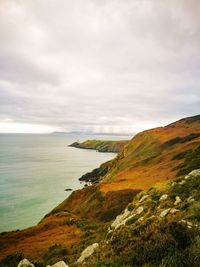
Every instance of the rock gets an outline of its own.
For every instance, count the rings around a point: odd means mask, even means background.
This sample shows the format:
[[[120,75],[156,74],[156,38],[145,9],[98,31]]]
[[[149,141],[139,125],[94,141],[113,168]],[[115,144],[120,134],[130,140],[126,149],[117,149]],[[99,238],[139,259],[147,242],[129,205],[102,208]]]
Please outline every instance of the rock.
[[[200,175],[200,169],[197,169],[192,171],[189,173],[189,177],[190,176],[196,177]]]
[[[170,210],[171,215],[172,214],[174,214],[180,210],[173,208]]]
[[[191,196],[187,198],[187,202],[189,203],[194,202],[194,198]]]
[[[176,201],[175,199],[174,205],[177,205],[182,202],[182,201],[179,196],[176,196]]]
[[[98,247],[99,246],[98,243],[95,243],[89,246],[84,250],[83,251],[81,254],[81,255],[77,261],[77,263],[81,263],[85,261],[84,260],[93,254]]]
[[[170,208],[163,210],[160,214],[161,219],[162,218],[166,216],[169,212],[171,209],[172,208]]]
[[[182,181],[178,183],[181,185],[182,185],[186,183],[185,179],[184,181],[183,179]]]
[[[34,267],[34,265],[26,259],[22,259],[24,260],[21,260],[17,266],[18,267]]]
[[[177,183],[176,182],[172,182],[171,186],[175,186]]]
[[[139,200],[139,204],[140,203],[146,200],[149,196],[150,195],[146,195],[142,196],[143,197]]]
[[[51,265],[45,266],[48,267],[68,267],[68,266],[64,261],[60,261],[56,263],[55,264],[50,266]]]
[[[168,195],[167,194],[163,194],[160,198],[159,201],[163,201],[167,199],[168,197]]]
[[[115,220],[113,222],[111,226],[111,227],[116,229],[117,228],[122,224],[120,223],[126,219],[126,218],[130,216],[131,213],[132,212],[127,209],[125,209],[124,213],[121,214],[117,216]]]
[[[186,175],[184,179],[187,180],[190,178],[190,175]]]
[[[137,208],[135,212],[137,215],[141,214],[142,213],[144,209],[143,206],[141,206]]]
[[[142,218],[141,216],[138,220],[138,222],[142,222],[144,219],[143,215]]]

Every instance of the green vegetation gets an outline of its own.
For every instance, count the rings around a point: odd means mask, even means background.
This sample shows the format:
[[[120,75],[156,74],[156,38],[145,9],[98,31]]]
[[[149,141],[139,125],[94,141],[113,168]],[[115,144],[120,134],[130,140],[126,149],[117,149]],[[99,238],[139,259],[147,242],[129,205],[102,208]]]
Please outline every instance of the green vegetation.
[[[184,158],[184,161],[174,168],[174,170],[178,170],[177,175],[177,177],[183,175],[184,175],[195,169],[199,168],[200,166],[200,144],[197,148],[191,151],[192,150],[187,150],[187,151],[180,153],[175,156],[175,159],[180,158]]]
[[[67,259],[66,257],[68,253],[67,248],[60,245],[54,244],[56,245],[54,245],[50,247],[49,248],[47,252],[43,255],[44,264],[49,265],[47,264],[51,265],[59,261],[64,260],[62,261],[67,261]]]
[[[0,267],[6,267],[17,266],[20,260],[21,261],[23,258],[24,260],[24,255],[21,253],[16,253],[11,255],[10,255],[4,258],[0,263]]]
[[[136,197],[134,201],[127,206],[132,215],[129,220],[127,220],[125,224],[109,233],[106,238],[101,240],[100,249],[87,260],[84,266],[89,267],[118,267],[122,266],[131,267],[188,267],[192,266],[196,267],[200,266],[200,175],[200,170],[198,174],[190,174],[187,178],[181,177],[173,182],[166,181],[166,186],[155,187],[143,192]],[[134,215],[134,211],[141,206],[145,209],[143,213]],[[166,209],[170,210],[163,218],[161,214]],[[181,201],[176,204],[174,203],[178,196]],[[166,194],[164,200],[159,199]],[[140,201],[145,195],[144,201]]]
[[[126,140],[119,141],[101,140],[87,140],[81,143],[77,142],[75,142],[72,144],[70,146],[78,148],[89,149],[93,149],[98,151],[99,152],[108,152],[117,153],[122,150],[122,148],[129,142]]]

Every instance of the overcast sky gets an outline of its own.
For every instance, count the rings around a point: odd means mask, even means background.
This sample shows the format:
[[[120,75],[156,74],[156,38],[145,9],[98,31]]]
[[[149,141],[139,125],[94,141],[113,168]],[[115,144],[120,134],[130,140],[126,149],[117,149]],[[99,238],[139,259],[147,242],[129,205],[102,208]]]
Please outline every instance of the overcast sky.
[[[200,113],[200,0],[170,0],[166,1],[154,0],[20,0],[0,0],[0,132],[40,132],[61,131],[83,131],[121,133],[134,133],[145,129],[167,124],[181,118]]]

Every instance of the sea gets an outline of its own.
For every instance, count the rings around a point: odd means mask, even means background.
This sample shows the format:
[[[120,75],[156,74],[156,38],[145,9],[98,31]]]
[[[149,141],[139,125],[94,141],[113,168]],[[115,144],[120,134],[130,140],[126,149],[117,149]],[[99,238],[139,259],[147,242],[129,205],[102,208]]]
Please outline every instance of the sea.
[[[69,147],[68,145],[76,141],[80,142],[88,139],[113,140],[131,139],[127,136],[120,136],[104,135],[102,136],[84,135],[48,134],[0,134],[0,232],[22,229],[32,226],[38,223],[43,217],[71,194],[71,191],[64,191],[68,189],[76,190],[84,187],[84,183],[79,182],[78,178],[97,167],[104,162],[114,158],[117,155],[113,153],[103,153],[92,150],[88,150]]]

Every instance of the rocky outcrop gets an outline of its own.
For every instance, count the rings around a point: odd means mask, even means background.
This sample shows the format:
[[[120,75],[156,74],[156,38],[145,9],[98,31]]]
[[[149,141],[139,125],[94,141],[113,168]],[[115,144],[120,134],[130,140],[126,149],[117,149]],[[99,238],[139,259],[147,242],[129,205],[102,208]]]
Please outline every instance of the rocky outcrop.
[[[98,243],[95,243],[91,245],[86,248],[81,254],[81,255],[77,261],[77,263],[82,263],[86,260],[85,259],[92,255],[99,246]]]
[[[26,259],[24,259],[20,261],[17,267],[34,267],[34,265]]]

